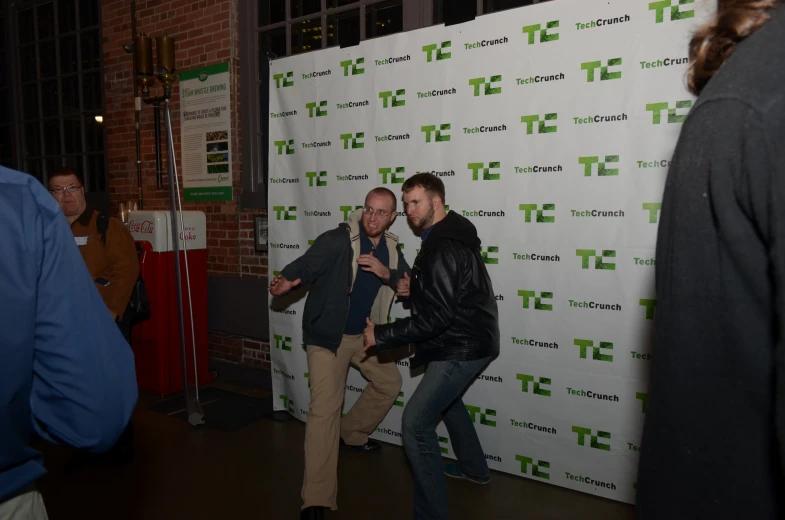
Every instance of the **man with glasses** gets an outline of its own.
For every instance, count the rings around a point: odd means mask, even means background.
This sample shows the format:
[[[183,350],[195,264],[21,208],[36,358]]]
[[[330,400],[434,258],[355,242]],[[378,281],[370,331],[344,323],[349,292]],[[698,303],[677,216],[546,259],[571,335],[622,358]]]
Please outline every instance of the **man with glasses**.
[[[320,235],[304,255],[287,265],[272,282],[269,289],[274,296],[282,295],[298,286],[311,284],[303,315],[303,341],[306,345],[311,397],[306,423],[304,481],[302,490],[303,508],[300,518],[309,519],[323,518],[325,508],[337,510],[337,469],[339,445],[351,450],[369,452],[379,449],[381,444],[368,438],[388,412],[398,396],[402,381],[397,366],[391,358],[384,359],[362,353],[364,330],[367,318],[378,324],[386,323],[397,288],[404,290],[410,270],[399,247],[398,237],[387,231],[396,218],[397,197],[387,188],[376,188],[366,195],[364,208],[353,212],[346,222]],[[352,409],[341,419],[347,373],[350,365],[355,366],[369,382]]]
[[[133,237],[120,221],[98,212],[87,204],[82,175],[72,168],[53,168],[48,183],[49,190],[59,204],[73,233],[77,245],[89,272],[112,318],[118,325],[126,340],[130,345],[131,315],[129,308],[132,293],[139,274],[139,262]],[[133,455],[133,429],[130,421],[126,430],[111,453],[114,462],[121,464],[129,462]],[[92,457],[83,454],[69,463],[68,469],[75,469],[91,461]],[[103,230],[99,225],[99,219],[106,224]]]

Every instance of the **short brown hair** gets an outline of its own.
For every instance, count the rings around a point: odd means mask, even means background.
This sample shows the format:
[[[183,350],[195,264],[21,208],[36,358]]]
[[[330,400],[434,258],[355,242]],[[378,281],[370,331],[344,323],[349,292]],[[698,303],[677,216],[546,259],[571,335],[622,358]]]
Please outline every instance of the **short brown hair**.
[[[56,167],[50,172],[49,177],[49,181],[56,177],[74,175],[77,179],[80,185],[84,186],[84,179],[82,174],[76,170],[72,168],[66,167]]]
[[[430,197],[439,196],[443,205],[446,201],[445,196],[445,189],[444,184],[441,179],[430,173],[425,172],[421,173],[418,173],[406,179],[402,187],[402,192],[407,193],[416,187],[423,187]]]
[[[391,199],[392,203],[392,211],[395,212],[397,211],[397,199],[394,193],[390,190],[386,188],[382,187],[377,187],[370,191],[366,196],[366,200],[370,195],[374,195],[387,196]]]

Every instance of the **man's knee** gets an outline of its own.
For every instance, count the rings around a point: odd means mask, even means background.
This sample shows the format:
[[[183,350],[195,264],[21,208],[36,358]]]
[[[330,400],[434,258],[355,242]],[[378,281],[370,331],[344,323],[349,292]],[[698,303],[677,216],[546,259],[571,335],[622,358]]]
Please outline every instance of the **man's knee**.
[[[381,377],[377,377],[372,382],[377,391],[389,399],[393,401],[398,398],[402,385],[402,377],[396,365],[392,365],[393,370],[390,370]]]

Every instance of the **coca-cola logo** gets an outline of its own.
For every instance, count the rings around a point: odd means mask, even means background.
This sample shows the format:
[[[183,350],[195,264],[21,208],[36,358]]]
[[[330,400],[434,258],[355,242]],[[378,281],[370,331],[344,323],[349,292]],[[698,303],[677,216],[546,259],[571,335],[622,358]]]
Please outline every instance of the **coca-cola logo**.
[[[196,236],[193,231],[195,231],[195,226],[184,226],[185,233],[181,232],[179,233],[180,240],[189,241],[196,240]]]
[[[129,228],[131,232],[146,234],[153,234],[153,221],[149,220],[140,221],[130,220],[129,224]]]

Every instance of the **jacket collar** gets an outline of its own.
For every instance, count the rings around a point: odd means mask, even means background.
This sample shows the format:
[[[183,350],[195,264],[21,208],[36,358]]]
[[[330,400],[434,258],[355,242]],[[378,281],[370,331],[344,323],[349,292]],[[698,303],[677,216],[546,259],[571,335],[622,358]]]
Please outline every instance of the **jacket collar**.
[[[79,224],[83,226],[88,227],[92,219],[94,211],[93,207],[88,204],[86,208],[83,212],[76,220]]]

